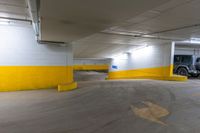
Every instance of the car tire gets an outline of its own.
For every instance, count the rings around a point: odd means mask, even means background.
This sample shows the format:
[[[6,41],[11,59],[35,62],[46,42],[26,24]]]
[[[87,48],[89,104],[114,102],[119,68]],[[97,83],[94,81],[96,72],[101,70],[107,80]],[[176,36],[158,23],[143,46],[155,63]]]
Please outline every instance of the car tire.
[[[177,75],[188,76],[189,76],[188,72],[186,68],[179,68],[177,73],[179,74]]]

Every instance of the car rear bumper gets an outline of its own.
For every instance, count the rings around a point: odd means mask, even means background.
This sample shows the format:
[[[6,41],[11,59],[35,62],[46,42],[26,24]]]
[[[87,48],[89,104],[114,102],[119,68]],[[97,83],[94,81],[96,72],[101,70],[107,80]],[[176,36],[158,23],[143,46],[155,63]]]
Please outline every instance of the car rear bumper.
[[[194,75],[199,75],[200,73],[200,71],[196,70],[189,70],[189,72],[188,70],[189,74]]]

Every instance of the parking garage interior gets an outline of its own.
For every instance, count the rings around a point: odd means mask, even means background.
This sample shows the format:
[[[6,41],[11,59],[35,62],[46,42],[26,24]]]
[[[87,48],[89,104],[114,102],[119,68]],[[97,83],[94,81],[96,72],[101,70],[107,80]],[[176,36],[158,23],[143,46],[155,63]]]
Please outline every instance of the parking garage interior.
[[[0,0],[0,133],[134,133],[199,133],[200,129],[200,26],[200,18],[199,14],[200,0],[83,0]]]

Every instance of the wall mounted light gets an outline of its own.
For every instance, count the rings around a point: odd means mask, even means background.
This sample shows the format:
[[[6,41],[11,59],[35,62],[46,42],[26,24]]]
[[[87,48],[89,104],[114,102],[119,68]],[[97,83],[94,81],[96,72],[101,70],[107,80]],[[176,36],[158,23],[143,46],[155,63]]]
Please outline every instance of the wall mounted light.
[[[144,44],[141,46],[139,46],[135,48],[131,49],[127,52],[132,53],[135,51],[142,49],[149,46],[148,45],[146,42],[145,44]]]
[[[122,53],[116,54],[111,57],[113,59],[118,59],[123,60],[128,59],[128,53],[126,52],[127,53],[124,52]],[[130,54],[130,53],[129,52],[129,54]]]
[[[128,59],[128,57],[130,57],[132,53],[136,53],[134,52],[136,51],[142,50],[142,53],[144,49],[145,51],[143,52],[147,52],[149,51],[145,49],[149,46],[147,43],[145,43],[141,46],[139,46],[128,50],[124,52],[121,52],[117,54],[112,55],[111,58],[114,59]]]

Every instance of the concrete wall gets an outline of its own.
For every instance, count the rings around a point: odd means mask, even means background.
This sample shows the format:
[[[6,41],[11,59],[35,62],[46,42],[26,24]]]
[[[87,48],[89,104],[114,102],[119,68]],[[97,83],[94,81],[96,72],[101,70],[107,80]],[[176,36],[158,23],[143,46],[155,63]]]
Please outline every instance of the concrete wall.
[[[0,91],[24,90],[31,89],[47,88],[56,86],[63,83],[69,83],[73,82],[73,59],[72,46],[65,47],[61,47],[49,45],[37,44],[32,26],[28,25],[20,26],[10,26],[0,25]]]
[[[146,46],[134,49],[128,54],[120,55],[115,58],[112,60],[111,65],[109,69],[109,79],[130,78],[142,78],[161,79],[165,79],[170,80],[170,79],[173,75],[173,63],[174,45],[173,43],[171,44],[162,44],[158,45],[158,44]]]
[[[175,55],[195,55],[200,56],[200,48],[192,48],[192,45],[190,48],[186,47],[179,47],[181,46],[175,48]]]
[[[127,54],[123,57],[117,57],[112,60],[112,65],[118,66],[117,67],[117,69],[112,69],[114,68],[110,67],[110,71],[128,70],[146,68],[152,68],[156,67],[169,66],[171,62],[171,57],[170,59],[171,53],[171,45],[168,45],[164,44],[162,45],[153,45],[145,47],[142,47],[132,51],[131,54]]]
[[[80,59],[74,59],[74,70],[108,70],[110,62],[110,59],[92,59],[82,58]]]

